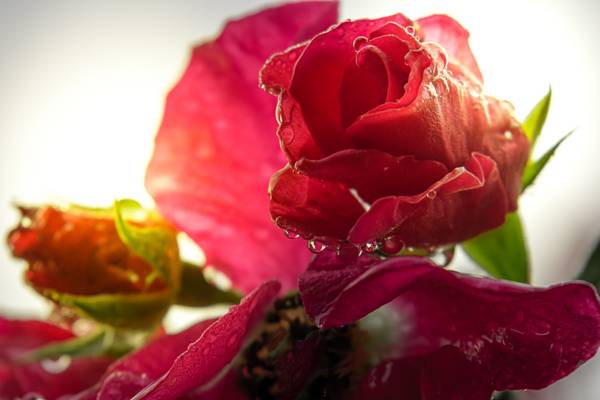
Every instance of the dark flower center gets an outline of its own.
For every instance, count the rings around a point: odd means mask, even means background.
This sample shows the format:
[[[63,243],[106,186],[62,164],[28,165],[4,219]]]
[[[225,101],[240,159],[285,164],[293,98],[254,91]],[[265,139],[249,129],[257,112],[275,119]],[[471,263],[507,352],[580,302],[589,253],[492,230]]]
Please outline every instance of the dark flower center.
[[[351,388],[358,375],[364,367],[366,358],[360,350],[360,345],[356,342],[364,337],[364,333],[354,324],[335,329],[319,330],[306,315],[299,294],[276,301],[272,310],[267,314],[263,329],[243,353],[243,359],[240,371],[241,380],[251,399],[263,400],[278,399],[326,399],[343,398],[343,394]]]

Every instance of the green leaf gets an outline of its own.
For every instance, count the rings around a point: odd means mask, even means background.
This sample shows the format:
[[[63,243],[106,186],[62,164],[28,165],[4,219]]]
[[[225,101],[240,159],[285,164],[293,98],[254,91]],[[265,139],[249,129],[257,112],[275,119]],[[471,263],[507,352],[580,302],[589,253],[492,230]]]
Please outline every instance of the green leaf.
[[[241,299],[241,295],[233,291],[222,290],[207,281],[201,267],[188,263],[183,262],[183,266],[181,287],[177,297],[176,304],[193,307],[203,307],[221,303],[234,304],[238,303]]]
[[[114,327],[120,328],[149,329],[160,323],[173,301],[173,292],[169,290],[134,294],[123,294],[77,295],[65,294],[47,290],[43,294],[47,297],[63,305],[72,307],[82,315]]]
[[[600,242],[598,242],[595,248],[587,262],[585,267],[577,278],[588,282],[592,284],[600,291]]]
[[[572,130],[562,138],[543,155],[542,157],[535,161],[529,160],[523,174],[522,179],[522,191],[523,191],[532,184],[548,162],[562,143],[566,139],[574,132]]]
[[[533,148],[541,132],[546,120],[550,105],[552,93],[551,88],[549,88],[547,93],[536,105],[528,115],[523,123],[523,128]]]
[[[152,220],[157,221],[159,217],[142,208],[140,204],[132,200],[127,199],[116,201],[114,205],[115,213],[115,225],[120,238],[127,245],[138,255],[147,261],[155,270],[155,274],[151,274],[146,281],[149,285],[156,276],[160,276],[167,284],[176,291],[180,281],[181,265],[175,232],[163,224],[151,224]]]
[[[529,264],[527,250],[522,225],[518,213],[509,213],[504,224],[500,227],[462,243],[462,246],[466,253],[478,264],[491,275],[497,278],[510,280],[518,282],[529,283]]]
[[[103,354],[106,350],[110,337],[105,329],[101,329],[87,336],[76,337],[71,339],[50,344],[26,353],[23,358],[28,361],[34,361],[49,358],[56,358],[64,355],[73,356],[94,356]]]

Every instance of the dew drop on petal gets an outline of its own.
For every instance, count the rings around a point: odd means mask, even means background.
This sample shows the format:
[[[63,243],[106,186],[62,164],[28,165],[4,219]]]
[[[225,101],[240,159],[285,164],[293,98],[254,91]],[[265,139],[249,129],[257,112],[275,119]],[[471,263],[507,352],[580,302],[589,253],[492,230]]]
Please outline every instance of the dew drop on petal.
[[[66,355],[62,355],[56,359],[42,359],[41,364],[42,368],[47,372],[53,374],[58,374],[63,372],[70,366],[71,362],[71,358]]]
[[[429,190],[431,191],[427,192],[426,197],[431,200],[435,199],[437,196],[437,191],[435,190]]]
[[[300,237],[300,234],[293,230],[289,229],[284,229],[284,231],[283,231],[286,237],[290,239],[296,239]]]
[[[388,255],[393,255],[398,253],[403,250],[405,246],[404,242],[399,235],[390,235],[381,240],[380,247],[383,252]]]
[[[508,140],[512,140],[513,138],[513,134],[510,130],[506,130],[504,133],[504,137]]]
[[[311,252],[315,254],[319,254],[326,250],[327,249],[327,245],[323,242],[321,240],[315,239],[311,239],[307,242],[308,248]]]
[[[358,36],[354,39],[353,44],[353,48],[356,50],[354,51],[359,51],[364,45],[368,43],[368,38],[364,36]]]
[[[377,241],[376,240],[372,240],[372,241],[367,242],[364,244],[361,247],[363,251],[370,254],[375,252],[379,249],[379,245]]]

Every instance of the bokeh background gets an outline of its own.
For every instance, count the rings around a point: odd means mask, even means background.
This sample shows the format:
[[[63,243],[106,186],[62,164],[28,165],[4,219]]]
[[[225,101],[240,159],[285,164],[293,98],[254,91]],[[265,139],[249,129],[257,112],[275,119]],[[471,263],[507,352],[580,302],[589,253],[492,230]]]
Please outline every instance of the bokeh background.
[[[154,0],[86,0],[0,0],[0,232],[6,232],[18,219],[10,203],[75,202],[90,205],[109,205],[115,198],[130,197],[152,204],[143,187],[144,170],[150,156],[154,134],[160,121],[165,94],[176,81],[187,62],[191,45],[216,35],[226,17],[238,16],[274,1],[246,0]],[[508,0],[504,2],[411,0],[341,1],[342,18],[378,17],[400,11],[413,18],[434,13],[448,13],[471,31],[471,44],[486,79],[485,92],[512,101],[522,118],[552,84],[553,97],[550,115],[537,149],[542,153],[568,131],[577,128],[521,202],[521,211],[527,229],[535,284],[545,285],[573,278],[584,263],[600,235],[600,111],[600,57],[598,49],[600,2],[589,0],[572,1]],[[0,245],[0,314],[11,316],[42,317],[49,306],[22,283],[23,264],[12,259],[6,248]],[[547,390],[527,393],[522,398],[556,400],[597,400],[600,396],[600,360],[598,356],[571,376]],[[183,314],[174,314],[169,319],[182,324]],[[458,263],[469,263],[459,256]]]

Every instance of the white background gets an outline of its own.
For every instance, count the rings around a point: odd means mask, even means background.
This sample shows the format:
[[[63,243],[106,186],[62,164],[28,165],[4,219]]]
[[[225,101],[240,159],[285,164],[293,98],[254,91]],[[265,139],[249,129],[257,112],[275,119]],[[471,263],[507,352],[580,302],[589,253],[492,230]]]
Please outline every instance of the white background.
[[[131,197],[150,202],[143,188],[144,169],[151,153],[152,140],[161,116],[164,94],[176,81],[186,63],[191,45],[216,34],[226,16],[236,16],[268,2],[255,0],[218,1],[154,1],[0,0],[0,231],[6,231],[17,221],[11,202],[76,202],[92,205],[109,205],[115,197]],[[473,49],[486,79],[486,93],[513,101],[521,118],[552,84],[554,96],[546,130],[540,141],[537,155],[574,127],[577,133],[565,143],[533,188],[521,200],[521,210],[529,237],[535,284],[548,284],[573,277],[600,236],[600,161],[600,110],[600,61],[597,42],[600,5],[592,0],[572,1],[511,0],[499,2],[414,0],[410,1],[359,0],[342,2],[342,18],[378,17],[400,11],[413,18],[434,13],[449,13],[471,31]],[[22,284],[23,265],[11,259],[5,247],[0,248],[0,313],[12,316],[43,316],[46,305]],[[527,394],[532,398],[554,400],[596,400],[600,392],[600,384],[594,376],[600,374],[599,356],[572,376],[544,392]]]

